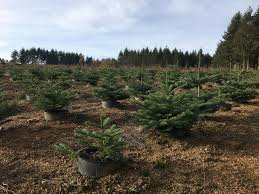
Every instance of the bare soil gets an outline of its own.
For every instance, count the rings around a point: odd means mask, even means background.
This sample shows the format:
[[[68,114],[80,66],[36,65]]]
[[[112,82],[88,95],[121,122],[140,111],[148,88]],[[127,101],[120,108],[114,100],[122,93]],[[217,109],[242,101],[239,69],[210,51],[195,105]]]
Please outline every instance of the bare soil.
[[[33,109],[29,103],[23,100],[19,102],[21,109],[17,114],[0,123],[0,126],[8,130],[0,133],[0,193],[86,193],[259,193],[259,99],[254,100],[245,105],[236,106],[230,111],[224,112],[220,111],[199,122],[193,127],[190,137],[182,140],[176,140],[161,134],[157,134],[151,130],[143,130],[136,122],[134,118],[134,111],[138,108],[133,100],[122,101],[120,107],[112,109],[102,109],[101,104],[91,96],[92,87],[75,84],[75,88],[79,89],[82,94],[69,108],[69,113],[61,121],[45,122],[43,116],[43,112]],[[110,176],[99,178],[80,177],[77,168],[77,162],[64,157],[54,149],[53,145],[63,142],[74,146],[74,129],[93,123],[98,125],[100,115],[108,116],[120,127],[124,129],[127,142],[131,145],[125,152],[125,161],[123,166]],[[8,77],[5,77],[7,93],[12,98],[19,96],[18,91]]]

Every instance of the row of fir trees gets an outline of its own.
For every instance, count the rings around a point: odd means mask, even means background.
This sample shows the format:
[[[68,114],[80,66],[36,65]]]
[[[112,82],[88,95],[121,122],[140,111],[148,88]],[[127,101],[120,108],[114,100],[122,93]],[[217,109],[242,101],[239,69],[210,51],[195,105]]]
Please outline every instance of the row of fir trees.
[[[14,50],[11,54],[11,63],[18,64],[56,64],[71,65],[83,63],[91,63],[93,59],[90,57],[86,57],[86,60],[82,54],[75,53],[71,52],[67,52],[59,51],[52,49],[50,51],[45,49],[39,48],[34,48],[26,49],[22,48],[20,51]]]
[[[210,65],[212,61],[212,57],[208,54],[204,54],[202,50],[190,52],[183,52],[180,50],[176,50],[178,49],[171,50],[167,47],[163,49],[162,48],[158,49],[157,48],[151,49],[147,48],[140,50],[130,50],[127,48],[123,51],[120,52],[118,57],[118,61],[120,64],[131,65],[135,65],[139,66],[144,65],[160,65],[166,67],[166,66],[187,67],[193,67],[198,65],[199,57],[199,53],[201,53],[202,65],[206,66]]]
[[[227,29],[218,45],[214,58],[213,63],[218,67],[227,67],[231,69],[247,69],[251,68],[258,69],[259,67],[259,7],[254,13],[250,6],[244,14],[242,14],[239,12],[234,15]]]

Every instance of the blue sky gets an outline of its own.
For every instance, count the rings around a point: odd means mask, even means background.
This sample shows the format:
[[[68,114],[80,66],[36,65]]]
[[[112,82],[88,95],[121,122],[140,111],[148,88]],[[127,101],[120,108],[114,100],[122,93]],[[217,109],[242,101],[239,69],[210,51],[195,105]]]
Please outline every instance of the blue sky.
[[[163,47],[176,48],[184,50],[190,50],[202,48],[205,51],[213,54],[216,48],[217,43],[226,29],[233,15],[238,11],[244,12],[251,5],[255,10],[259,4],[257,0],[43,0],[0,0],[0,58],[10,58],[10,54],[13,49],[17,49],[35,47],[40,47],[49,49],[54,48],[59,50],[80,52],[88,56],[92,56],[96,58],[111,57],[117,57],[119,51],[127,47],[131,49],[140,49],[144,47]]]

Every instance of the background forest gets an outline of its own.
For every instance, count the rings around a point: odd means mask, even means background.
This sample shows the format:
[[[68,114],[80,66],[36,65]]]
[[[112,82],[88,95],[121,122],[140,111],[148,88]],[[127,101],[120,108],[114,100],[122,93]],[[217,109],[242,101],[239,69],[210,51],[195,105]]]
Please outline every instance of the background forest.
[[[171,51],[168,47],[164,48],[154,48],[152,49],[147,47],[140,50],[134,50],[126,48],[122,51],[120,51],[117,59],[109,59],[95,60],[91,57],[85,57],[81,54],[72,52],[68,52],[58,51],[53,49],[49,51],[41,48],[21,49],[20,51],[14,50],[11,54],[11,58],[10,63],[19,64],[57,64],[72,65],[85,63],[89,65],[95,62],[95,64],[114,65],[148,66],[157,65],[164,67],[168,66],[181,67],[193,67],[198,65],[199,55],[201,53],[201,65],[205,67],[211,66],[216,67],[221,67],[233,69],[250,69],[248,68],[259,69],[259,8],[254,12],[250,6],[245,13],[237,12],[233,17],[227,29],[224,33],[218,45],[214,56],[203,52],[202,50],[189,52],[187,51],[182,51],[175,48]],[[8,61],[0,58],[0,64],[8,63]]]

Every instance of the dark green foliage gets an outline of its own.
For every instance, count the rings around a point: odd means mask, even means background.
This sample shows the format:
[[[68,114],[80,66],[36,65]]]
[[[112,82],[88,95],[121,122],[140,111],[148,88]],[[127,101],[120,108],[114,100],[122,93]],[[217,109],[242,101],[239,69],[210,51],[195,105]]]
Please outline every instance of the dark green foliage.
[[[167,81],[167,84],[172,85],[176,86],[175,87],[179,84],[176,84],[181,81],[183,78],[185,74],[178,71],[165,71],[167,72],[163,72],[159,74],[159,80],[162,84],[166,84]]]
[[[120,79],[126,82],[126,83],[134,81],[136,78],[136,73],[137,75],[136,69],[126,69],[128,70],[120,68],[119,70],[118,68],[119,75],[120,73]]]
[[[84,82],[85,82],[93,86],[97,85],[98,80],[99,82],[100,77],[98,73],[98,71],[94,70],[86,72],[84,78]]]
[[[259,7],[253,16],[253,11],[250,6],[243,15],[239,12],[232,18],[231,22],[223,36],[223,40],[219,42],[218,47],[215,54],[213,62],[217,67],[228,67],[231,69],[247,69],[252,68],[257,69],[259,64],[258,65],[259,55],[258,57],[259,49],[259,16],[258,18],[259,12]]]
[[[124,148],[125,144],[122,138],[123,130],[119,128],[115,125],[111,125],[111,120],[108,118],[104,119],[101,119],[101,128],[99,131],[95,131],[83,129],[79,129],[75,131],[75,136],[82,148],[82,150],[86,149],[95,150],[94,154],[91,159],[95,159],[104,161],[108,159],[109,160],[117,161],[121,159],[122,157],[122,151]],[[62,152],[63,153],[68,155],[74,157],[78,154],[80,154],[80,151],[75,152],[65,144],[60,144],[55,146],[57,150]]]
[[[74,96],[74,93],[69,90],[68,86],[65,82],[55,80],[57,81],[45,81],[38,83],[37,88],[34,88],[32,99],[32,102],[34,106],[42,110],[49,111],[56,111],[61,110],[69,105]]]
[[[148,48],[147,48],[140,50],[130,50],[126,48],[125,50],[120,52],[118,58],[118,62],[121,64],[135,66],[133,65],[139,66],[146,65],[150,66],[151,65],[159,65],[165,67],[165,66],[186,67],[192,67],[197,66],[198,62],[198,52],[196,51],[190,52],[192,53],[187,52],[183,52],[177,49],[171,50],[169,48],[159,49],[155,48],[152,50]],[[207,66],[211,64],[212,58],[209,54],[202,54],[202,65]]]
[[[63,69],[49,68],[41,68],[37,67],[37,68],[32,67],[34,68],[29,68],[25,71],[22,70],[22,68],[14,68],[10,70],[13,79],[17,84],[19,88],[20,88],[27,93],[26,94],[30,95],[34,95],[39,87],[41,87],[43,83],[57,83],[65,89],[68,89],[70,86],[70,82],[68,78],[70,72]]]
[[[28,72],[24,72],[24,73],[19,75],[19,77],[17,76],[13,76],[15,77],[14,79],[20,88],[25,91],[28,95],[31,95],[35,90],[35,88],[37,88],[39,83],[40,83],[39,79],[32,74]]]
[[[75,159],[78,155],[76,152],[67,145],[62,143],[61,143],[59,144],[58,144],[54,146],[56,149],[58,151],[72,159]]]
[[[179,81],[177,85],[183,88],[188,89],[194,88],[203,84],[210,82],[215,83],[220,82],[222,78],[221,79],[221,74],[212,75],[204,74],[203,75],[201,74],[199,78],[197,75],[198,74],[191,74],[191,73],[181,79],[181,81]]]
[[[40,77],[38,76],[36,76],[40,79],[41,78],[43,80],[43,79],[47,80],[51,80],[60,79],[62,76],[64,79],[68,79],[69,73],[69,72],[62,69],[50,68],[44,68],[42,72],[43,76],[42,74],[43,77],[42,78]]]
[[[139,122],[147,129],[152,128],[159,130],[163,132],[167,132],[175,136],[182,136],[188,132],[188,131],[197,120],[205,114],[216,110],[216,106],[222,103],[220,99],[214,98],[214,94],[203,94],[198,98],[196,93],[190,91],[186,93],[174,95],[174,91],[175,87],[172,85],[162,85],[160,91],[154,93],[146,97],[146,99],[141,105],[137,113],[137,117]]]
[[[129,94],[133,95],[131,96],[139,97],[143,97],[147,95],[148,95],[148,94],[152,87],[149,85],[144,83],[138,82],[133,82],[129,84],[129,88],[128,90]]]
[[[44,73],[45,70],[45,72],[49,70],[45,69],[47,70],[40,68],[31,68],[29,69],[28,70],[28,74],[32,74],[30,75],[34,78],[38,78],[36,79],[42,80],[46,79],[46,73]]]
[[[195,107],[192,107],[190,101],[194,99],[192,99],[188,96],[168,96],[157,94],[152,95],[148,96],[141,106],[137,113],[138,121],[146,128],[154,128],[166,132],[173,132],[173,130],[185,130],[189,129],[197,118],[197,114],[191,110]]]
[[[23,79],[24,75],[26,71],[23,71],[21,68],[13,67],[9,69],[10,74],[14,81],[17,81]]]
[[[7,63],[8,61],[2,58],[0,58],[0,64],[4,64],[3,65]]]
[[[11,100],[7,99],[4,91],[4,87],[2,82],[0,82],[0,120],[1,120],[7,117],[12,115],[13,114],[17,111],[17,106],[15,102],[13,101],[9,101]],[[1,79],[1,75],[0,77]]]
[[[83,80],[84,74],[79,68],[78,68],[74,70],[72,74],[72,78],[76,81],[82,82],[81,81]]]
[[[36,79],[40,81],[48,80],[52,80],[59,79],[62,77],[66,79],[68,79],[68,77],[71,73],[68,69],[54,68],[44,68],[33,66],[34,67],[29,67],[24,71],[25,70],[21,67],[17,68],[11,68],[10,71],[12,77],[14,81],[21,80],[29,76],[30,77],[34,79]]]
[[[100,78],[99,74],[97,70],[85,71],[77,70],[73,72],[73,78],[77,81],[89,84],[93,86],[97,85],[98,82]]]
[[[236,82],[230,81],[228,82],[227,82],[223,85],[219,87],[220,93],[220,97],[227,100],[232,101],[239,102],[246,101],[252,99],[254,99],[258,94],[258,93],[253,85],[245,82]]]
[[[123,91],[123,87],[118,84],[114,74],[114,72],[105,71],[107,72],[103,72],[101,76],[102,78],[99,85],[98,84],[98,88],[95,89],[94,94],[98,99],[105,101],[110,101],[114,102],[128,98],[128,95]]]
[[[12,51],[11,56],[11,63],[13,64],[17,64],[19,61],[19,54],[17,50],[13,50],[15,51]]]
[[[19,52],[15,50],[16,51],[13,51],[11,56],[12,60],[10,60],[14,63],[29,64],[53,64],[72,65],[79,64],[80,56],[80,54],[76,53],[59,51],[52,49],[50,51],[40,48],[35,49],[37,48],[26,49],[22,48]],[[91,62],[92,58],[87,57],[87,64],[91,64],[88,62]]]

